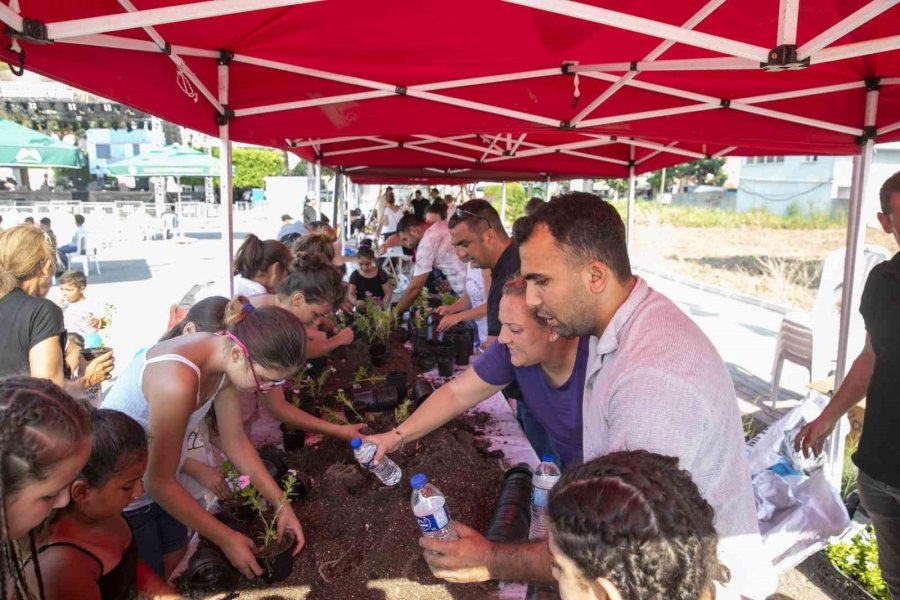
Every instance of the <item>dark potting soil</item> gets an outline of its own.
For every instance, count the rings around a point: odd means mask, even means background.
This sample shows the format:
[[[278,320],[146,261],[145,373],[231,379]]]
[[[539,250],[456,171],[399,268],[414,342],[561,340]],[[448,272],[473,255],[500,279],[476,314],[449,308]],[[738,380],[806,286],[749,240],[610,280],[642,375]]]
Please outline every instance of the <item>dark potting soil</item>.
[[[394,488],[387,488],[358,465],[346,443],[329,438],[288,455],[289,466],[313,477],[313,488],[308,497],[293,504],[304,529],[306,545],[296,558],[291,576],[285,582],[269,585],[261,581],[243,581],[239,588],[239,597],[260,599],[303,598],[310,600],[338,600],[351,599],[394,600],[485,599],[497,589],[495,584],[449,584],[432,576],[418,546],[419,531],[409,505],[410,492],[409,479],[415,473],[424,473],[445,493],[452,518],[484,532],[489,523],[504,470],[496,452],[487,453],[475,438],[477,417],[462,417],[391,456],[403,470],[402,482]],[[383,412],[371,425],[375,431],[386,431],[394,425],[393,414]]]

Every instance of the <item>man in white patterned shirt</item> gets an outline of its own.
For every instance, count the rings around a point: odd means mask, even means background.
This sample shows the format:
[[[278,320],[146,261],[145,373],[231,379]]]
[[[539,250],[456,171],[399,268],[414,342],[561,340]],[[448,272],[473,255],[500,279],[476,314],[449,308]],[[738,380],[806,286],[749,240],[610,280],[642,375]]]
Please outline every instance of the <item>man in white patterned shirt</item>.
[[[429,224],[414,214],[407,214],[398,221],[396,232],[403,246],[411,250],[415,250],[415,259],[412,280],[397,305],[398,315],[408,309],[425,285],[433,269],[439,269],[448,280],[453,291],[462,297],[465,292],[466,265],[456,256],[446,221]]]
[[[717,590],[717,598],[765,598],[775,590],[774,570],[762,547],[737,403],[728,370],[707,337],[672,302],[632,274],[626,246],[624,224],[614,208],[595,195],[574,192],[554,200],[515,224],[514,237],[520,248],[522,274],[529,283],[525,301],[564,336],[593,335],[583,401],[583,439],[585,460],[616,451],[642,449],[679,458],[680,467],[688,471],[714,511],[721,563],[730,571],[730,582]],[[463,526],[460,541],[421,545],[444,556],[425,556],[436,575],[455,581],[473,581],[486,579],[549,580],[550,570],[546,544],[493,545]]]

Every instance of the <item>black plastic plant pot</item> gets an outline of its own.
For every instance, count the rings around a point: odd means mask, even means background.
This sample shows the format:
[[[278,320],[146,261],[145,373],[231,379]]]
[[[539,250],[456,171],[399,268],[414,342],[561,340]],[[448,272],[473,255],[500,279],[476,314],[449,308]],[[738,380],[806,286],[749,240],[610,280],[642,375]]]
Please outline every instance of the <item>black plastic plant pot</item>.
[[[427,372],[435,368],[436,364],[436,358],[433,353],[425,351],[416,356],[416,366],[420,372]]]
[[[527,541],[529,535],[530,521],[530,508],[532,488],[532,470],[527,464],[521,463],[509,469],[506,473],[502,482],[495,510],[485,536],[489,540],[496,543],[515,543]]]
[[[353,404],[353,408],[345,405],[343,407],[343,412],[346,419],[351,424],[364,422],[362,415],[366,412],[367,408],[361,404],[354,402]]]
[[[293,568],[294,557],[291,554],[294,543],[294,535],[292,531],[286,529],[282,543],[276,545],[277,550],[270,548],[263,549],[257,556],[257,561],[264,570],[263,577],[266,582],[273,583],[283,581],[289,577]]]
[[[429,343],[431,349],[436,357],[447,356],[452,358],[454,353],[454,348],[452,343],[448,341],[434,341]]]
[[[396,387],[385,385],[367,390],[354,393],[353,403],[355,407],[361,407],[363,412],[379,412],[394,409],[399,403],[399,399]]]
[[[369,354],[373,366],[384,366],[387,362],[387,346],[381,342],[375,342],[369,345]]]
[[[409,381],[408,373],[404,371],[394,371],[387,374],[385,379],[386,385],[396,388],[397,392],[398,398],[403,398],[408,395]]]
[[[271,477],[276,481],[282,479],[288,472],[287,458],[284,451],[274,446],[267,446],[259,449],[259,456]],[[282,429],[282,435],[285,436],[285,429]]]
[[[418,408],[435,390],[434,386],[431,381],[421,378],[416,380],[412,390],[412,400],[415,407]]]
[[[419,328],[415,327],[411,327],[410,332],[410,340],[415,347],[416,341],[426,341],[428,338],[428,326]]]
[[[438,373],[441,377],[452,377],[454,372],[454,367],[455,361],[453,355],[449,356],[439,356],[436,358]]]
[[[297,480],[293,491],[289,496],[289,500],[292,502],[305,498],[311,490],[313,485],[312,480],[307,474],[300,472],[296,472],[294,475]],[[290,475],[286,475],[280,482],[283,488],[284,481]]]
[[[305,432],[301,430],[292,429],[283,424],[280,427],[282,434],[282,439],[284,450],[291,452],[299,451],[305,444]]]
[[[314,378],[321,374],[327,366],[327,357],[322,356],[324,357],[310,358],[306,362],[310,365],[306,372],[306,374]]]
[[[202,540],[190,560],[186,569],[180,578],[179,588],[187,595],[194,598],[206,598],[214,596],[220,596],[231,597],[239,582],[239,573],[234,569],[221,551],[207,540]]]

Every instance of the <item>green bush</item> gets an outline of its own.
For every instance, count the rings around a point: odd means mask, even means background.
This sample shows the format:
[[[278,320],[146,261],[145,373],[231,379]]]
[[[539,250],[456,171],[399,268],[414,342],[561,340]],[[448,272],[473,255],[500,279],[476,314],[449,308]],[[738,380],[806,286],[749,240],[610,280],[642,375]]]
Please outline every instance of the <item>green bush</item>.
[[[842,213],[828,214],[813,210],[804,215],[797,205],[793,205],[786,216],[778,216],[761,209],[740,213],[700,207],[655,204],[651,202],[635,202],[635,223],[640,226],[651,222],[679,227],[706,228],[718,227],[723,228],[774,229],[796,230],[801,229],[822,229],[846,227],[846,216]],[[624,219],[626,215],[626,201],[620,200],[611,202]]]
[[[832,563],[846,574],[862,584],[870,593],[881,600],[890,600],[890,595],[882,578],[878,563],[878,555],[876,539],[873,529],[869,526],[847,544],[832,544],[827,550],[827,554]]]

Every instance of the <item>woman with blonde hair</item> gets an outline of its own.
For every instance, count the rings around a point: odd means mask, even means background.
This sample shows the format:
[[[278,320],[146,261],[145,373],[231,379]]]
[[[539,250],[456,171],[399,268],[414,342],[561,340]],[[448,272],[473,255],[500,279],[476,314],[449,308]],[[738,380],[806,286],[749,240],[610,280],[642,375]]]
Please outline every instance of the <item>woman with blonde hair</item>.
[[[46,298],[56,266],[56,257],[50,240],[42,231],[28,225],[20,225],[0,232],[0,337],[4,342],[0,348],[0,376],[25,375],[48,379],[61,386],[66,380],[64,369],[64,354],[66,334],[62,310]],[[98,384],[108,379],[114,364],[111,352],[89,363],[85,376],[76,382],[81,389]]]

